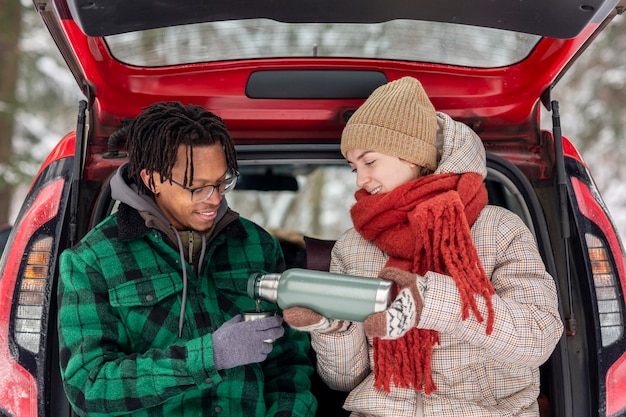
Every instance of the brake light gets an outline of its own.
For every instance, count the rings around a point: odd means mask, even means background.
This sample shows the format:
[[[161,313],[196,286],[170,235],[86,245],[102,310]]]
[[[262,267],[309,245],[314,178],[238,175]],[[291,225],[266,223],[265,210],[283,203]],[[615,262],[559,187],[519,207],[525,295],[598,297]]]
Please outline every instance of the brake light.
[[[37,353],[39,349],[42,328],[43,312],[46,300],[48,277],[48,268],[51,256],[53,239],[49,235],[38,239],[33,243],[29,252],[26,257],[26,265],[17,299],[17,308],[15,318],[14,336],[16,343],[33,353]]]
[[[596,297],[598,305],[598,310],[601,333],[602,346],[607,347],[623,337],[623,316],[615,272],[606,247],[602,241],[595,235],[588,233],[585,236],[590,260]]]
[[[15,295],[17,304],[13,338],[19,345],[31,352],[38,353],[41,342],[41,325],[46,316],[43,309],[48,301],[46,293],[50,278],[42,273],[43,269],[47,270],[45,254],[50,253],[46,246],[53,243],[49,236],[41,238],[36,236],[43,226],[57,215],[65,182],[63,178],[58,178],[42,187],[39,193],[29,198],[24,206],[29,208],[20,215],[14,227],[17,231],[11,247],[7,249],[6,260],[0,281],[0,402],[3,414],[22,417],[34,416],[38,415],[38,392],[36,378],[20,362],[16,346],[10,341],[9,330]],[[22,271],[23,275],[18,277],[23,258],[26,257],[28,266]],[[15,291],[18,284],[19,290]]]
[[[591,234],[586,236],[589,253],[592,258],[592,269],[595,291],[598,301],[602,342],[604,346],[624,331],[623,312],[619,312],[620,316],[617,320],[617,308],[621,309],[621,301],[617,297],[621,285],[622,294],[626,294],[626,261],[623,249],[611,221],[596,192],[579,179],[572,176],[571,182],[581,213],[601,230],[606,240],[601,239]],[[621,357],[611,364],[605,376],[606,404],[606,416],[614,415],[626,409],[626,353],[622,353]],[[624,336],[619,336],[612,344]],[[618,325],[623,328],[617,330]]]

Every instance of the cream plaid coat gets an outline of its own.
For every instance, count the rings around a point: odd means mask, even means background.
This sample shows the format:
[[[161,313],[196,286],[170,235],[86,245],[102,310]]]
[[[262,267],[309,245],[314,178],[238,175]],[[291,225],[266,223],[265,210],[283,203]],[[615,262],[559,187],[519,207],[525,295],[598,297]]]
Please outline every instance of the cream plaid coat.
[[[563,332],[554,280],[546,271],[536,246],[534,236],[518,216],[500,207],[486,205],[470,231],[483,266],[496,292],[492,299],[495,315],[493,334],[486,336],[484,323],[479,323],[472,314],[465,320],[461,320],[461,301],[453,279],[443,274],[428,272],[423,311],[417,327],[436,330],[440,333],[440,344],[433,349],[432,371],[437,390],[428,396],[419,391],[392,387],[389,393],[373,388],[372,342],[365,335],[361,323],[352,323],[347,331],[332,335],[312,333],[312,345],[317,354],[319,375],[331,388],[350,392],[344,406],[354,416],[439,416],[538,416],[539,366],[549,358]],[[442,136],[442,160],[437,172],[486,172],[483,146],[472,130],[439,113]],[[389,257],[351,228],[340,238],[333,249],[331,271],[353,275],[376,277]],[[484,299],[477,297],[482,315],[487,317]]]

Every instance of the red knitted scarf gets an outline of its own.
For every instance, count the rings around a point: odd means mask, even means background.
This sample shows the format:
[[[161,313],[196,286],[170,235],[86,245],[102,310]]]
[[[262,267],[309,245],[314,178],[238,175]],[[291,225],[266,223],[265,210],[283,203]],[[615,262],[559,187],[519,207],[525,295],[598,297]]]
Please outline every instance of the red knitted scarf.
[[[454,277],[462,303],[462,320],[468,319],[470,310],[481,323],[483,319],[476,303],[475,294],[485,298],[488,311],[486,333],[491,334],[494,322],[491,296],[495,292],[485,273],[470,235],[470,228],[487,202],[487,192],[481,175],[473,173],[459,174],[442,174],[425,176],[398,187],[388,194],[370,195],[364,190],[356,191],[356,204],[350,209],[355,229],[365,238],[391,256],[386,265],[423,275],[429,270]],[[438,331],[413,328],[401,338],[392,340],[374,339],[375,387],[389,392],[391,383],[399,387],[421,389],[428,395],[436,389],[431,372],[432,347],[440,342]]]

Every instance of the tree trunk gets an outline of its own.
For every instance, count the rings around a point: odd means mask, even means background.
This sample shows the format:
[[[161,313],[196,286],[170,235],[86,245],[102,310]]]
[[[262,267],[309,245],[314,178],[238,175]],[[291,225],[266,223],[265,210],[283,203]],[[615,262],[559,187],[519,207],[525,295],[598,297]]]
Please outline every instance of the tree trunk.
[[[8,222],[10,213],[12,196],[14,190],[14,186],[10,177],[13,149],[12,143],[17,105],[16,92],[18,77],[19,43],[21,27],[21,18],[22,8],[20,0],[0,0],[0,225]]]

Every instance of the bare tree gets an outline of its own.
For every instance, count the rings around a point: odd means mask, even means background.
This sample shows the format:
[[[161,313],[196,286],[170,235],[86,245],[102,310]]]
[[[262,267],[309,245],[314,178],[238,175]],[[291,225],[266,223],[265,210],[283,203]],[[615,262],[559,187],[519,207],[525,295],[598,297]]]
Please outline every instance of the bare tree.
[[[561,101],[564,117],[563,123],[569,132],[575,132],[574,140],[582,153],[596,152],[595,146],[604,140],[604,149],[609,144],[616,146],[623,141],[626,134],[626,119],[624,93],[626,82],[626,23],[623,16],[617,16],[613,22],[608,26],[574,64],[554,90],[554,97]]]
[[[13,156],[13,148],[12,141],[15,123],[15,116],[17,109],[16,89],[18,81],[18,68],[19,52],[18,48],[21,31],[21,24],[22,6],[19,0],[0,0],[0,223],[7,223],[9,218],[10,204],[14,189],[14,182],[11,177]]]
[[[606,204],[611,212],[622,237],[626,237],[626,152],[624,145],[626,138],[626,98],[624,91],[626,84],[626,15],[617,16],[580,57],[556,86],[553,97],[560,101],[562,133],[577,146],[590,169]]]

